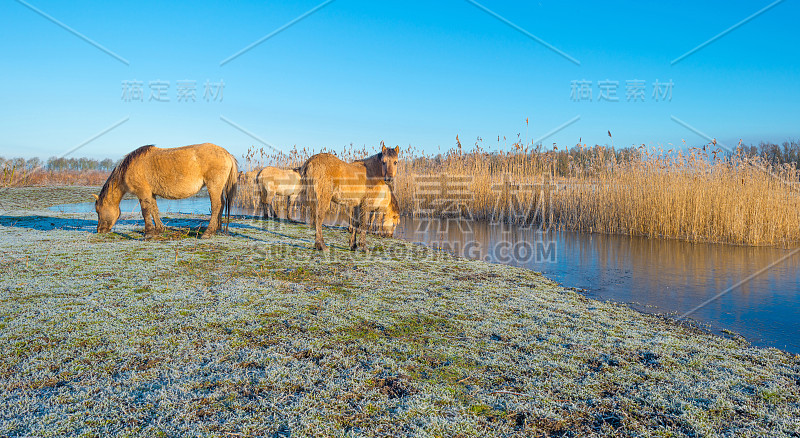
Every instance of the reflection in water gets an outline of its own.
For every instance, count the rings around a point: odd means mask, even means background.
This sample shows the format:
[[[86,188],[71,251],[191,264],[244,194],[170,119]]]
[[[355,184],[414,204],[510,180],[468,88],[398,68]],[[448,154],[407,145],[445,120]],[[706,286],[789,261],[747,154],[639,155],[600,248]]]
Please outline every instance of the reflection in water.
[[[586,289],[585,294],[593,298],[623,302],[643,311],[681,315],[792,252],[784,249],[734,246],[719,244],[697,244],[679,241],[568,232],[543,232],[500,224],[454,220],[423,220],[404,217],[395,234],[396,238],[440,248],[462,256],[523,267],[541,272],[566,286]],[[740,333],[756,345],[777,347],[794,353],[800,352],[800,252],[792,256],[718,298],[691,314],[690,318],[709,325],[714,332],[725,329]],[[158,199],[161,212],[209,214],[210,206],[207,196],[175,201]],[[94,212],[93,202],[54,207],[57,212]],[[138,212],[137,200],[125,200],[121,207],[123,212]],[[236,214],[252,214],[252,211],[235,211]],[[327,223],[343,224],[332,218]]]

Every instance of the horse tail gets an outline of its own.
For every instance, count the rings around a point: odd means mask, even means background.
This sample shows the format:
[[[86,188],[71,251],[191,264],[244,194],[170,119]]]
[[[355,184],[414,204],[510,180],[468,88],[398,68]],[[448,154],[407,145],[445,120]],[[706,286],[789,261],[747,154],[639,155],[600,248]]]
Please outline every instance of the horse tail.
[[[313,229],[316,219],[316,213],[319,206],[319,197],[317,176],[308,166],[308,160],[303,165],[298,168],[298,172],[301,177],[301,187],[299,196],[301,203],[305,205],[309,216],[309,223]]]
[[[229,153],[230,160],[232,165],[223,191],[223,205],[226,217],[225,231],[227,232],[229,227],[230,219],[231,206],[236,193],[238,178],[238,164],[234,156]]]

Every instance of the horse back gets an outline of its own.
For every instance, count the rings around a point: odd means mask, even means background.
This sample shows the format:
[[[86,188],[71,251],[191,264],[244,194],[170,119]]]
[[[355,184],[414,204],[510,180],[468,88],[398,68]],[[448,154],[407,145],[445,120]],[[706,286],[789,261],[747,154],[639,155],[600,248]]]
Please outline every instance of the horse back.
[[[261,190],[265,190],[269,192],[273,192],[280,196],[287,196],[299,194],[301,187],[301,175],[295,170],[290,170],[267,166],[260,171],[257,177],[257,184]]]
[[[205,185],[212,185],[222,189],[227,185],[232,169],[235,169],[235,159],[222,147],[209,143],[172,148],[153,148],[130,166],[126,175],[126,182],[132,192],[148,192],[167,199],[181,199],[194,195]]]
[[[366,170],[362,163],[347,163],[331,154],[323,153],[312,156],[305,164],[302,169],[303,183],[307,190],[311,190],[313,195],[326,197],[330,197],[336,203],[348,205],[357,205],[364,197],[366,192],[367,176]]]

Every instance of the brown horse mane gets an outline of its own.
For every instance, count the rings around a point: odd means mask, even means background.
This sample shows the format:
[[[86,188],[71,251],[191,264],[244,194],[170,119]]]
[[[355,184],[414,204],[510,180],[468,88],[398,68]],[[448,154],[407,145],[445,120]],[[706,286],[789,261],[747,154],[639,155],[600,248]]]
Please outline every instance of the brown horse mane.
[[[375,160],[380,161],[382,158],[383,153],[382,152],[378,152],[378,153],[371,156],[356,160],[352,163],[365,163],[369,161]]]
[[[366,162],[374,160],[380,161],[383,157],[383,152],[381,151],[371,156],[357,160],[353,161],[356,162]],[[387,155],[390,157],[394,157],[398,156],[397,152],[395,152],[394,148],[387,148]]]
[[[147,145],[140,147],[126,155],[122,160],[112,171],[109,177],[102,188],[99,197],[100,201],[104,200],[108,193],[112,184],[119,184],[133,161],[139,157],[145,154],[155,147],[154,145]]]

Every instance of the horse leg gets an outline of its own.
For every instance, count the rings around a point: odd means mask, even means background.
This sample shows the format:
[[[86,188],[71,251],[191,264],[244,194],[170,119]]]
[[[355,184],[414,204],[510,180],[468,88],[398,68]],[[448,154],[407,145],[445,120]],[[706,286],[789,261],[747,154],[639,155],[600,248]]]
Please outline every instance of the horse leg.
[[[152,215],[152,209],[151,205],[156,203],[152,196],[148,197],[139,197],[139,200],[142,214],[145,222],[144,234],[145,240],[157,234],[157,232],[153,224]]]
[[[359,221],[360,211],[363,209],[358,206],[348,209],[349,213],[349,224],[348,229],[350,250],[357,250],[356,239],[356,233],[359,228]]]
[[[367,229],[370,233],[375,231],[375,223],[378,213],[375,211],[371,211],[368,214],[367,224]]]
[[[262,188],[261,190],[260,188],[260,207],[263,219],[267,219],[268,217],[268,208],[267,204],[268,200],[268,194],[266,190]]]
[[[319,193],[316,194],[316,199],[310,200],[309,204],[311,211],[311,218],[315,231],[315,248],[318,250],[325,251],[327,250],[322,233],[322,225],[331,201],[330,196],[323,196]]]
[[[160,233],[164,231],[165,227],[160,219],[160,212],[157,205],[157,201],[154,195],[150,206],[152,217],[154,221],[155,226],[155,230]]]
[[[207,239],[213,236],[218,229],[221,221],[223,207],[222,196],[223,189],[214,185],[207,185],[209,195],[211,204],[211,214],[208,225],[205,231],[201,236],[202,239]]]
[[[274,207],[274,205],[276,201],[276,196],[275,192],[272,192],[270,198],[269,205],[270,213],[271,217],[275,218],[279,218],[276,210]]]
[[[359,246],[363,251],[367,252],[366,243],[366,236],[367,232],[368,216],[370,212],[365,207],[359,208],[359,222],[361,225],[359,231]]]

